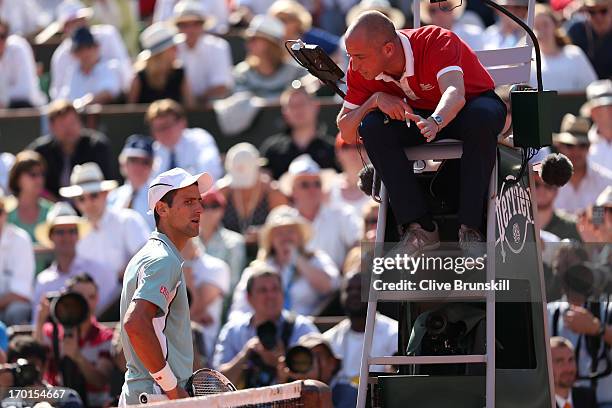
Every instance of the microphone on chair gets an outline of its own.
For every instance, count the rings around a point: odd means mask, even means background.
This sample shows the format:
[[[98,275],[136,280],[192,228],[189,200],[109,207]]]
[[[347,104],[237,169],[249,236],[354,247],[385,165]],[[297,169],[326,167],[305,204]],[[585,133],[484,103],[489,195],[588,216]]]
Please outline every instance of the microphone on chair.
[[[573,174],[573,165],[566,155],[553,153],[548,155],[542,162],[541,167],[539,172],[542,179],[546,184],[553,186],[561,187],[568,182]]]

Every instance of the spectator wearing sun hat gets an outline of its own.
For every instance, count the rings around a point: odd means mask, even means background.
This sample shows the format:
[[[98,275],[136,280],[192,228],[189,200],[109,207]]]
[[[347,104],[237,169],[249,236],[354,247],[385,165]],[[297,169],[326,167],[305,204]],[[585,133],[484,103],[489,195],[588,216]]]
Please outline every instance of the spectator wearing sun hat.
[[[132,81],[133,73],[131,60],[126,47],[117,29],[109,24],[90,24],[93,13],[93,9],[84,6],[79,0],[64,0],[57,8],[57,20],[37,36],[36,43],[44,43],[58,31],[62,31],[65,38],[53,54],[51,61],[51,84],[49,92],[51,97],[55,99],[63,88],[69,84],[69,75],[79,64],[75,56],[71,53],[72,45],[72,34],[80,27],[88,27],[99,45],[101,60],[106,61],[117,60],[121,77],[121,90],[127,91]]]
[[[590,117],[593,123],[588,133],[590,143],[589,160],[612,171],[612,164],[609,159],[612,158],[612,116],[612,80],[609,79],[595,81],[586,88],[587,101],[581,108],[581,115],[585,117]]]
[[[97,164],[91,162],[75,166],[70,177],[71,185],[60,189],[60,195],[73,200],[77,208],[85,217],[92,226],[91,231],[77,243],[77,255],[82,257],[107,266],[112,270],[115,280],[105,283],[115,289],[120,289],[119,283],[129,259],[146,243],[149,234],[149,227],[138,213],[133,210],[125,208],[120,209],[108,208],[106,204],[108,192],[117,187],[117,182],[113,180],[106,180]]]
[[[137,134],[129,136],[119,156],[119,161],[122,173],[125,178],[125,182],[122,186],[110,191],[107,202],[109,207],[116,208],[129,208],[135,210],[146,221],[149,226],[149,232],[155,230],[155,223],[152,215],[148,214],[147,191],[148,182],[152,174],[154,156],[153,143],[153,139],[148,136]]]
[[[76,249],[78,240],[87,235],[91,227],[86,220],[78,216],[69,203],[65,202],[58,202],[51,209],[47,215],[46,222],[37,227],[35,233],[40,243],[44,246],[53,250],[54,260],[50,266],[37,275],[32,299],[33,321],[36,316],[38,307],[48,293],[59,291],[65,286],[65,282],[71,277],[85,273],[89,274],[97,283],[99,290],[98,313],[111,300],[113,285],[108,284],[115,281],[114,271],[101,264],[77,256]]]
[[[205,102],[211,99],[219,98],[227,96],[234,85],[232,73],[233,66],[230,47],[229,43],[225,39],[205,32],[216,23],[214,18],[199,0],[180,0],[174,8],[174,23],[178,29],[185,37],[185,42],[178,44],[179,58],[183,61],[186,74],[194,96],[201,102]]]
[[[172,99],[188,107],[194,106],[194,99],[182,63],[178,58],[177,45],[184,41],[184,35],[178,33],[175,27],[169,23],[159,22],[148,27],[140,34],[140,41],[144,50],[139,54],[135,66],[136,73],[127,98],[129,103],[151,103],[158,100],[167,99]]]
[[[197,0],[208,12],[208,13],[214,20],[208,29],[208,31],[218,34],[225,34],[228,29],[228,20],[230,12],[229,10],[228,3],[224,0]],[[169,21],[174,17],[174,9],[181,0],[156,0],[153,20],[154,22]]]
[[[286,60],[286,51],[283,45],[285,34],[285,26],[280,20],[272,16],[263,14],[254,16],[245,32],[246,40],[247,54],[244,61],[238,63],[234,69],[235,92],[247,91],[264,98],[278,98],[284,89],[295,80],[307,74],[305,69]]]
[[[332,170],[322,170],[314,160],[308,155],[304,154],[293,160],[286,174],[282,176],[279,182],[281,191],[291,198],[293,206],[298,210],[299,214],[312,224],[313,233],[306,248],[313,250],[321,250],[326,252],[339,268],[342,265],[349,250],[357,244],[363,235],[364,226],[360,214],[356,214],[351,206],[338,206],[324,202],[324,191],[336,173]]]
[[[586,209],[594,203],[599,195],[607,186],[612,185],[612,173],[606,169],[589,161],[588,154],[590,144],[588,134],[590,124],[587,118],[566,114],[562,120],[560,132],[553,135],[553,143],[561,153],[566,155],[573,164],[574,172],[569,182],[559,189],[554,205],[556,209],[576,214]]]
[[[227,151],[225,162],[226,176],[219,180],[218,185],[219,190],[224,196],[227,202],[223,218],[223,225],[230,230],[243,234],[247,245],[247,250],[254,256],[258,239],[257,232],[272,209],[282,204],[287,204],[287,199],[278,189],[275,183],[271,182],[270,177],[259,170],[266,162],[252,144],[242,142],[235,145]]]
[[[270,212],[260,233],[259,253],[256,260],[280,273],[284,297],[284,308],[299,314],[308,315],[316,315],[329,295],[339,287],[339,270],[327,254],[321,250],[308,250],[307,245],[314,232],[310,222],[300,215],[296,209],[285,205],[276,208]],[[230,317],[253,311],[247,300],[247,282],[256,268],[248,267],[243,273],[235,290],[230,311]]]
[[[8,325],[29,323],[31,310],[30,305],[35,264],[34,259],[34,253],[31,239],[26,231],[7,222],[8,207],[10,199],[0,191],[0,320]]]

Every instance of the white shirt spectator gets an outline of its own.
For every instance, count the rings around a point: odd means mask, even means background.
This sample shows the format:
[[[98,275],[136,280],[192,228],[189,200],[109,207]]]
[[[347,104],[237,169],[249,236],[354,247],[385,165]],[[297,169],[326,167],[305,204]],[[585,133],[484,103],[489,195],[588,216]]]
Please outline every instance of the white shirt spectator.
[[[200,238],[195,238],[197,244],[201,251],[224,261],[229,265],[231,274],[230,283],[231,291],[236,286],[244,269],[246,261],[246,253],[245,240],[242,234],[236,232],[222,227],[219,227],[204,246]]]
[[[228,294],[230,290],[230,272],[228,264],[222,260],[207,254],[203,253],[199,258],[192,262],[192,266],[194,285],[198,287],[203,284],[207,284],[215,286],[221,290],[222,294],[210,303],[207,308],[207,312],[214,319],[211,324],[203,326],[203,331],[207,356],[211,362],[214,351],[214,348],[219,331],[221,327],[221,320],[223,308],[223,302],[224,296]]]
[[[8,193],[8,176],[11,169],[15,161],[15,157],[13,154],[6,152],[0,154],[0,188],[4,193]],[[0,137],[2,137],[1,133]]]
[[[577,215],[581,211],[594,204],[598,196],[604,189],[612,184],[612,173],[605,168],[589,162],[587,166],[586,174],[576,190],[570,182],[558,189],[558,194],[554,203],[554,209],[560,210]]]
[[[72,67],[72,71],[68,75],[68,79],[66,83],[59,92],[58,99],[67,99],[71,101],[81,98],[88,94],[94,96],[103,92],[109,92],[113,97],[117,97],[121,92],[121,74],[119,64],[117,60],[104,61],[100,60],[88,75],[81,70],[79,65]]]
[[[509,48],[517,46],[522,39],[526,36],[522,30],[516,31],[509,35],[503,35],[500,30],[499,25],[495,24],[488,27],[484,30],[483,37],[483,49],[487,50],[496,49]]]
[[[149,226],[149,233],[155,229],[155,222],[153,214],[148,214],[148,183],[136,192],[135,196],[133,198],[133,187],[127,181],[126,183],[110,192],[107,199],[107,203],[108,207],[117,209],[130,208],[138,213]],[[129,205],[131,200],[131,208]]]
[[[36,307],[42,298],[46,293],[58,291],[62,290],[65,286],[66,281],[72,277],[85,273],[89,274],[94,280],[98,287],[99,300],[96,312],[102,311],[112,299],[114,287],[110,283],[116,281],[117,279],[114,271],[100,264],[79,257],[75,257],[67,273],[59,272],[57,263],[53,262],[49,267],[38,274],[36,280],[32,302],[32,310],[36,311]],[[33,319],[36,319],[36,313],[33,313]],[[33,324],[37,323],[33,320]]]
[[[205,93],[208,89],[218,86],[225,86],[229,89],[233,88],[234,84],[232,72],[233,66],[229,43],[224,39],[208,34],[204,34],[199,39],[193,49],[189,48],[185,42],[178,45],[179,55],[179,59],[183,61],[186,74],[193,93],[196,97],[200,96]]]
[[[251,11],[253,15],[266,14],[271,5],[275,0],[237,0],[236,5],[240,7],[246,7]]]
[[[451,30],[466,43],[469,45],[472,50],[482,50],[484,47],[483,33],[483,29],[477,25],[469,24],[463,24],[459,22],[454,24]]]
[[[340,207],[351,208],[355,215],[361,215],[363,210],[364,206],[372,200],[372,198],[362,193],[358,200],[350,201],[343,197],[341,192],[341,188],[342,180],[340,179],[341,175],[339,177],[335,177],[329,189],[329,204],[334,207]]]
[[[40,90],[34,57],[32,49],[28,42],[22,37],[15,35],[10,35],[7,39],[4,53],[0,57],[0,76],[6,88],[6,95],[8,102],[13,101],[24,101],[29,103],[33,106],[39,106],[46,103],[46,98]]]
[[[77,255],[106,266],[115,274],[115,280],[106,283],[114,289],[119,288],[118,275],[123,273],[125,267],[130,259],[148,240],[148,227],[140,215],[131,209],[118,209],[107,208],[98,224],[97,228],[93,228],[86,236],[80,239],[77,245]]]
[[[322,301],[325,297],[320,295],[310,284],[307,279],[295,273],[293,266],[289,266],[280,271],[285,301],[285,308],[295,313],[308,316],[316,312]],[[242,313],[250,313],[254,311],[247,300],[246,288],[248,279],[253,272],[253,268],[247,267],[244,271],[234,291],[230,312],[228,320]],[[323,252],[319,250],[315,252],[310,262],[315,266],[323,270],[332,280],[332,290],[339,288],[339,271],[330,258]],[[270,258],[265,262],[271,267],[278,270],[276,263]]]
[[[203,172],[207,172],[212,175],[215,180],[219,179],[223,173],[221,161],[218,148],[215,140],[211,134],[205,130],[200,128],[189,128],[184,130],[181,138],[174,148],[176,166],[180,167],[192,174]],[[156,141],[154,144],[154,173],[158,174],[170,169],[171,150]]]
[[[229,10],[225,0],[201,0],[202,4],[208,15],[214,16],[215,20],[215,26],[209,31],[222,34],[227,32],[228,26]],[[156,22],[170,20],[173,16],[173,11],[174,7],[179,0],[156,0],[153,18],[153,22]]]
[[[41,9],[35,0],[2,0],[0,3],[0,19],[7,21],[10,25],[11,34],[16,34],[24,36],[29,36],[34,34],[50,22],[50,16]]]
[[[542,78],[545,89],[556,90],[560,93],[583,92],[590,83],[597,80],[597,76],[590,62],[580,47],[570,44],[562,47],[560,53],[554,56],[541,55]],[[537,87],[536,70],[536,64],[531,64],[531,75],[529,83],[532,87]],[[533,57],[535,61],[535,50]]]
[[[596,126],[594,125],[589,131],[588,136],[591,144],[590,146],[588,158],[589,162],[596,164],[612,172],[612,165],[611,161],[612,157],[612,142],[607,140],[601,136],[599,134]]]
[[[117,29],[111,25],[93,25],[90,28],[92,34],[100,46],[100,56],[103,61],[108,61],[114,59],[118,61],[119,68],[121,75],[121,89],[127,91],[130,87],[133,76],[132,64],[126,48]],[[52,98],[57,98],[63,87],[69,84],[69,73],[73,71],[79,64],[78,60],[71,54],[72,39],[66,38],[59,46],[54,53],[51,60],[51,81],[50,94]]]
[[[364,342],[364,332],[357,332],[351,329],[350,324],[350,320],[347,318],[339,323],[335,326],[323,333],[323,335],[329,342],[334,352],[342,361],[342,367],[337,377],[347,380],[352,383],[358,384],[360,369],[360,365]],[[398,322],[395,320],[381,314],[377,313],[375,322],[371,353],[370,354],[375,357],[390,356],[397,352],[398,336]],[[381,372],[385,370],[385,366],[379,365],[372,365],[369,370]]]
[[[28,299],[32,299],[32,291],[34,276],[34,270],[35,264],[33,247],[31,239],[26,231],[11,224],[5,223],[0,234],[0,294],[14,293]]]
[[[329,205],[322,205],[317,215],[311,224],[312,226],[313,235],[306,248],[312,250],[320,250],[325,252],[340,269],[347,253],[362,237],[364,228],[362,219],[350,208],[345,208]]]

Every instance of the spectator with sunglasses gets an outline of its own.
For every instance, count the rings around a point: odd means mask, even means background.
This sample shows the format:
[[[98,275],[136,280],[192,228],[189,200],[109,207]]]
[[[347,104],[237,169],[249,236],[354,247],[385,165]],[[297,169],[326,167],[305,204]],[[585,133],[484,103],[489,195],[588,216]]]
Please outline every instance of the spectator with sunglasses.
[[[612,0],[583,0],[583,10],[586,15],[586,19],[578,19],[572,22],[568,28],[568,33],[573,43],[579,46],[585,53],[588,57],[600,80],[612,77],[612,54],[610,51],[610,45],[612,41]]]
[[[7,222],[7,197],[0,192],[0,320],[8,326],[16,324],[23,324],[29,322],[31,313],[30,302],[32,294],[32,286],[34,274],[34,254],[31,240],[26,231]]]
[[[105,180],[102,171],[96,163],[91,162],[75,166],[70,178],[71,186],[60,188],[60,193],[63,197],[74,200],[76,208],[87,218],[93,229],[77,243],[77,254],[82,257],[105,265],[113,272],[114,277],[104,284],[114,289],[116,296],[112,297],[118,301],[119,290],[125,267],[132,256],[147,242],[149,227],[138,213],[130,209],[107,208],[106,202],[109,191],[117,187],[117,182],[113,180]],[[101,310],[106,306],[110,307],[106,314],[101,312],[100,318],[104,320],[109,319],[118,319],[118,309],[115,311],[116,302],[112,301],[105,305],[101,305]]]
[[[37,323],[37,316],[46,299],[47,293],[60,291],[64,286],[67,280],[75,276],[85,273],[90,274],[96,282],[99,288],[99,304],[103,305],[110,301],[113,287],[108,283],[114,281],[113,271],[102,264],[91,261],[77,255],[77,242],[90,231],[91,227],[83,218],[78,216],[74,209],[66,202],[58,202],[50,209],[45,222],[39,225],[34,232],[38,242],[44,247],[53,250],[54,260],[50,266],[37,275],[32,302],[32,308],[34,312],[33,323]]]
[[[25,150],[17,154],[15,162],[9,174],[9,187],[11,191],[17,199],[17,204],[16,208],[9,212],[8,217],[9,222],[27,231],[34,243],[38,243],[34,234],[35,227],[46,220],[47,213],[53,204],[43,197],[44,193],[44,183],[46,167],[45,161],[41,155],[36,152],[29,150]]]
[[[299,214],[312,224],[313,234],[306,248],[312,250],[321,250],[327,253],[338,267],[341,267],[349,250],[356,245],[363,235],[363,222],[351,207],[334,205],[324,202],[323,184],[328,185],[328,180],[336,173],[332,170],[321,170],[318,164],[308,155],[304,154],[293,160],[286,174],[281,177],[280,184],[281,191],[291,198],[293,206],[298,210]]]
[[[195,239],[197,245],[202,252],[225,261],[230,266],[230,289],[229,293],[231,293],[239,280],[246,263],[246,255],[245,240],[241,234],[223,227],[222,221],[227,204],[225,197],[219,190],[211,189],[202,198],[202,204],[203,210],[200,220],[200,230],[199,237]]]
[[[566,114],[562,120],[560,133],[553,135],[553,142],[558,151],[567,156],[573,164],[574,172],[569,182],[559,189],[554,205],[555,209],[577,214],[594,203],[599,195],[607,186],[612,185],[612,172],[588,161],[588,154],[590,143],[587,135],[590,127],[588,119],[570,114]]]
[[[115,209],[126,208],[135,210],[147,223],[149,227],[149,233],[155,229],[155,224],[154,217],[148,213],[147,192],[147,185],[152,172],[154,155],[152,138],[144,135],[135,134],[128,137],[122,150],[119,156],[120,170],[125,179],[125,183],[121,186],[109,193],[108,200],[108,205]]]

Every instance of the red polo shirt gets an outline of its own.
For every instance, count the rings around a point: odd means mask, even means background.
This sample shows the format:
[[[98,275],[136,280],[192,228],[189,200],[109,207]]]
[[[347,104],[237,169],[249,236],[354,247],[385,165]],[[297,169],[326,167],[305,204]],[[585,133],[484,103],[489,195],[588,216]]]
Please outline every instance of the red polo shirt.
[[[357,108],[376,92],[383,92],[406,99],[410,106],[417,109],[434,110],[442,96],[438,83],[438,78],[444,73],[455,70],[463,72],[466,98],[468,100],[486,91],[494,89],[494,82],[491,76],[479,61],[474,51],[456,35],[450,31],[437,26],[430,25],[416,29],[407,29],[398,31],[406,59],[404,73],[399,81],[383,73],[379,74],[374,80],[367,80],[350,66],[347,75],[347,94],[343,105],[349,109]]]

